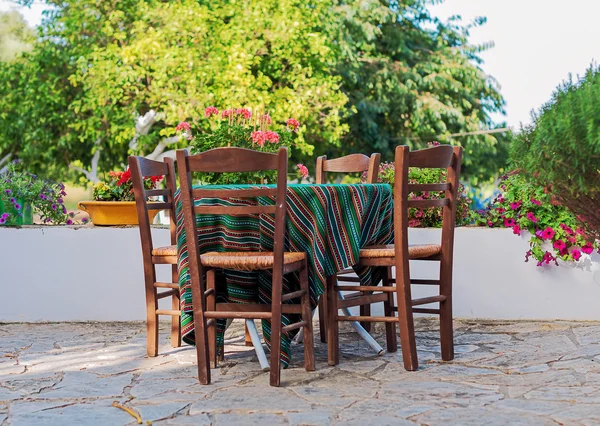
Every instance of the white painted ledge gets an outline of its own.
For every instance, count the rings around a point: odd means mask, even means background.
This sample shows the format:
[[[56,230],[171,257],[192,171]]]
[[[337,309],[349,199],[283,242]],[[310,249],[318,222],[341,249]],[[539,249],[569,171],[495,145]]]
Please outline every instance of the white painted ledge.
[[[121,321],[145,319],[145,301],[139,233],[137,227],[44,227],[0,228],[0,321]],[[536,267],[533,262],[525,263],[524,256],[528,246],[527,239],[515,236],[507,229],[461,228],[456,230],[454,282],[454,314],[458,318],[600,320],[600,256],[595,254],[576,265],[562,264],[558,267]],[[414,278],[435,278],[438,271],[437,262],[410,262]],[[410,236],[411,243],[435,242],[440,230],[412,229]],[[167,228],[154,228],[153,233],[157,245],[169,245],[169,233]],[[425,297],[435,290],[426,286],[413,286],[413,297]],[[159,280],[169,281],[170,266],[158,265]],[[162,300],[166,309],[170,309],[168,300]]]

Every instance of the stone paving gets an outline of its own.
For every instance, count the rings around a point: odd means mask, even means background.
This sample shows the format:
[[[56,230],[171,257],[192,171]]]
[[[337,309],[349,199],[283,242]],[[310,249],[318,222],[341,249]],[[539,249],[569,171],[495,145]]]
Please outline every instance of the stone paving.
[[[268,387],[268,373],[262,372],[252,349],[243,345],[243,322],[237,322],[227,331],[226,362],[212,372],[214,382],[208,386],[199,385],[196,380],[195,353],[191,347],[170,348],[166,326],[162,332],[160,355],[154,359],[145,357],[145,332],[143,323],[0,324],[0,425],[115,425],[138,424],[133,416],[111,404],[115,401],[140,415],[144,424],[167,425],[289,424],[294,425],[332,424],[367,425],[481,425],[600,425],[600,323],[456,321],[456,360],[449,363],[441,363],[436,321],[424,319],[417,321],[420,367],[417,372],[406,372],[402,367],[400,352],[377,357],[350,329],[342,328],[341,364],[334,368],[327,366],[326,345],[317,343],[317,372],[309,373],[302,369],[302,346],[294,347],[294,366],[282,372],[282,388]],[[384,343],[380,327],[373,334]]]

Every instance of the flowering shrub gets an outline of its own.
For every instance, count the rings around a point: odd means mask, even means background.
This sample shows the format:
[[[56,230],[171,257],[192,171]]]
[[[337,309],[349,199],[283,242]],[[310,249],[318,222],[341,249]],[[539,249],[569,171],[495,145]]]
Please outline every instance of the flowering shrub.
[[[33,174],[19,170],[19,161],[13,161],[5,172],[0,175],[0,202],[3,206],[3,212],[0,216],[0,225],[14,225],[22,223],[25,212],[30,206],[38,214],[43,223],[61,224],[69,221],[63,198],[66,194],[64,184],[42,179]]]
[[[292,147],[300,123],[292,117],[286,121],[284,125],[275,126],[271,117],[263,111],[252,111],[246,108],[230,109],[220,111],[212,105],[205,109],[205,117],[209,119],[211,127],[209,131],[193,131],[191,123],[183,122],[178,125],[176,130],[181,137],[188,140],[192,148],[192,153],[200,153],[214,148],[229,146],[247,148],[263,152],[276,152],[280,146]],[[249,183],[265,181],[273,181],[274,172],[254,172],[250,173],[203,173],[202,182],[209,184],[230,183]]]
[[[409,208],[409,227],[442,227],[442,208],[431,207],[429,208]],[[445,182],[447,170],[443,169],[433,169],[409,168],[409,184],[428,184]],[[470,200],[467,196],[463,185],[461,184],[458,189],[457,203],[456,222],[457,226],[464,226],[472,223],[471,212],[469,208]],[[378,182],[389,183],[393,187],[395,172],[394,163],[383,162],[380,166],[378,178]],[[425,191],[421,193],[409,193],[409,199],[417,200],[428,199],[439,199],[444,198],[444,192],[431,192]],[[363,181],[366,180],[366,172],[363,176]]]
[[[95,201],[134,201],[135,199],[133,188],[133,184],[129,169],[125,171],[112,171],[108,173],[109,178],[104,181],[96,183],[93,188],[93,197]],[[146,189],[155,189],[157,185],[163,178],[162,176],[153,176],[144,178],[144,185]]]
[[[493,227],[505,227],[512,228],[514,234],[518,235],[527,230],[530,235],[530,249],[526,254],[526,261],[533,257],[539,266],[552,263],[558,265],[557,259],[568,261],[578,261],[583,254],[590,254],[599,248],[598,243],[583,228],[584,224],[579,221],[575,215],[557,201],[547,188],[541,187],[526,180],[522,175],[515,173],[505,177],[500,187],[502,191],[486,209],[482,211],[477,223]]]

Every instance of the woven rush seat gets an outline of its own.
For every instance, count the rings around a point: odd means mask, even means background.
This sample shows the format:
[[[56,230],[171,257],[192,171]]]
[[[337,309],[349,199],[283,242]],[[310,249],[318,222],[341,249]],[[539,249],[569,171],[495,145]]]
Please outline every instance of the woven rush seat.
[[[274,265],[274,259],[273,252],[209,252],[201,255],[201,262],[202,266],[208,267],[239,270],[244,271],[251,271],[263,269],[272,269]],[[287,265],[305,260],[307,255],[303,252],[284,252],[284,259],[283,264]]]
[[[153,249],[152,252],[152,256],[177,256],[177,247],[176,245],[172,245],[170,246],[158,247]]]
[[[395,255],[394,244],[389,245],[371,246],[360,250],[360,258],[393,258]],[[426,258],[428,257],[437,255],[441,253],[441,245],[431,244],[426,244],[422,245],[410,245],[408,249],[410,259]]]

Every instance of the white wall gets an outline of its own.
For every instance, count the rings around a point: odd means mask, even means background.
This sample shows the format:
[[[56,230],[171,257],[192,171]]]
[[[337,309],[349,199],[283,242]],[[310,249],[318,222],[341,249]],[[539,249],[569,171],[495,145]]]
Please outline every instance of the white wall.
[[[117,321],[145,319],[145,303],[139,230],[135,227],[119,228],[85,227],[48,227],[0,228],[0,321],[71,321],[88,320]],[[562,262],[560,267],[536,267],[535,263],[523,261],[528,245],[527,240],[513,235],[510,229],[461,228],[457,230],[455,245],[454,302],[455,317],[469,318],[524,319],[563,319],[600,320],[600,256],[595,254],[575,267]],[[414,278],[437,277],[437,262],[413,262],[411,266]],[[410,243],[435,242],[439,234],[438,230],[412,229]],[[157,228],[152,231],[157,245],[167,245],[169,241],[168,229]],[[413,297],[423,297],[434,289],[423,286],[414,286]],[[169,281],[169,267],[159,265],[159,280]],[[170,301],[163,300],[166,309]]]

